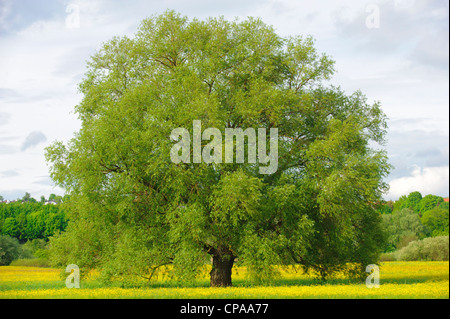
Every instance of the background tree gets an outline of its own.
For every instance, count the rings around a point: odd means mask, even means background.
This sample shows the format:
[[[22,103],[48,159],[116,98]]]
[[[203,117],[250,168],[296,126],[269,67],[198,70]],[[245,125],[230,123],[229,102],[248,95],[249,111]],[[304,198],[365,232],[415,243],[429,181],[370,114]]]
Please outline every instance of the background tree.
[[[64,211],[60,205],[46,205],[40,202],[14,202],[8,204],[4,203],[0,203],[0,234],[4,234],[16,238],[22,243],[34,239],[42,239],[47,240],[49,237],[58,232],[64,230],[67,224],[67,219]]]
[[[408,208],[412,210],[412,211],[416,213],[420,213],[421,207],[422,196],[420,192],[416,191],[415,191],[413,192],[412,192],[407,195],[402,195],[394,204],[394,211],[400,211],[403,209]]]
[[[5,219],[3,224],[2,227],[2,234],[12,237],[18,237],[19,235],[19,226],[15,218],[9,217]]]
[[[31,198],[31,194],[27,192],[26,192],[24,196],[22,197],[21,201],[24,202],[33,202],[33,203],[37,201],[32,197]]]
[[[420,204],[422,199],[422,196],[420,192],[416,191],[415,192],[411,192],[408,196],[408,208],[412,209],[414,213],[420,213],[420,208],[421,208]]]
[[[388,237],[387,240],[387,251],[392,251],[406,246],[409,242],[421,239],[425,237],[425,229],[418,214],[414,213],[411,208],[405,208],[400,211],[397,211],[392,214],[387,214],[382,216],[383,220],[383,228],[386,232]]]
[[[316,269],[325,277],[338,270],[364,272],[366,264],[376,262],[382,245],[381,218],[373,207],[387,187],[381,180],[389,171],[385,152],[370,149],[369,141],[383,142],[387,123],[378,103],[368,104],[361,91],[347,96],[339,87],[323,87],[322,82],[333,76],[334,62],[327,56],[316,51],[312,37],[299,36],[282,38],[257,18],[231,22],[220,18],[190,21],[171,10],[161,15],[144,20],[134,38],[116,37],[105,43],[88,63],[88,70],[79,87],[84,97],[76,110],[83,127],[67,145],[57,141],[48,147],[46,154],[54,181],[65,189],[70,198],[65,204],[70,213],[67,231],[51,240],[53,262],[63,264],[76,263],[81,267],[97,267],[106,276],[133,274],[148,277],[161,265],[172,264],[175,276],[184,282],[194,279],[206,262],[212,259],[211,286],[231,286],[231,269],[236,260],[247,267],[254,279],[265,280],[276,274],[273,264],[301,264],[307,269]],[[201,120],[203,127],[214,127],[224,134],[225,128],[278,128],[278,171],[271,175],[259,175],[259,164],[172,163],[170,159],[171,131],[179,126],[188,129],[191,135],[193,120]],[[358,266],[349,269],[349,260]]]
[[[3,266],[8,265],[15,259],[19,257],[21,251],[20,246],[20,245],[17,239],[6,235],[0,235],[0,266]]]
[[[433,237],[449,235],[449,210],[444,208],[445,207],[438,206],[424,213],[421,219],[422,223],[426,226],[426,230],[427,234]]]
[[[434,195],[429,194],[429,195],[424,196],[420,203],[420,209],[419,213],[422,217],[425,212],[430,210],[438,206],[442,203],[444,202],[442,197]]]

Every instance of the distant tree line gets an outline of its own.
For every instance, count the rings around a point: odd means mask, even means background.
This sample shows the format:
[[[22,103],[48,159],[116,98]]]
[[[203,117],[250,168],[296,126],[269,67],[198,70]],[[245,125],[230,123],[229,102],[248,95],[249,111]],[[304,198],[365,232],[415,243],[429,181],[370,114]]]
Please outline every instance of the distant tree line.
[[[49,200],[42,196],[40,202],[31,197],[27,192],[24,197],[15,201],[9,202],[0,201],[0,235],[17,238],[21,244],[30,240],[37,239],[42,239],[47,241],[49,237],[60,231],[64,231],[67,225],[67,218],[61,204],[64,198],[62,196],[50,195]]]
[[[40,257],[46,257],[46,243],[51,236],[58,232],[63,232],[67,225],[68,221],[61,203],[68,199],[68,196],[58,196],[52,193],[47,200],[43,195],[38,202],[27,192],[22,198],[7,203],[0,195],[0,265],[6,265],[19,256],[23,258],[30,258],[31,254]],[[428,238],[435,238],[436,242],[444,240],[448,241],[449,229],[449,203],[439,196],[433,195],[422,196],[420,192],[416,191],[406,195],[402,196],[396,201],[383,201],[377,204],[377,210],[381,213],[383,229],[386,235],[386,245],[383,251],[388,252],[398,251],[400,255],[413,255],[418,251],[425,251],[425,249],[414,249],[418,246],[427,244]],[[17,245],[24,244],[22,249]]]
[[[449,203],[439,196],[431,195],[422,196],[421,192],[415,191],[407,195],[403,195],[396,201],[386,201],[379,203],[377,210],[382,214],[383,222],[383,227],[386,233],[387,238],[385,252],[391,252],[405,247],[411,242],[421,240],[428,237],[449,236]]]
[[[45,203],[49,203],[58,204],[68,199],[67,195],[63,196],[52,194],[50,194],[48,199],[45,198],[45,196],[41,196],[39,202],[45,204]],[[0,203],[19,202],[29,202],[34,203],[38,202],[35,198],[31,197],[30,193],[26,192],[24,196],[21,198],[16,199],[18,200],[9,201],[5,200],[3,196],[0,195]]]

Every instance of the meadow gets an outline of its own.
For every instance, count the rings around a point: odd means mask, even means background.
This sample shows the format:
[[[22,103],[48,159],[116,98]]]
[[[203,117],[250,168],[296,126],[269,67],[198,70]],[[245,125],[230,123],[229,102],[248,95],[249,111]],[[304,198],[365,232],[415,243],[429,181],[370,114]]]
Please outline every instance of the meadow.
[[[206,270],[204,276],[188,287],[177,287],[177,283],[163,277],[150,282],[144,281],[138,282],[131,286],[125,286],[119,282],[114,282],[106,286],[99,281],[95,274],[81,280],[81,289],[70,289],[65,287],[65,279],[60,269],[16,266],[0,266],[0,299],[106,299],[114,298],[119,299],[137,299],[141,298],[158,299],[336,299],[449,299],[449,262],[414,262],[388,262],[380,263],[380,287],[368,289],[364,283],[351,281],[343,277],[339,277],[323,282],[317,280],[301,271],[280,269],[280,277],[270,284],[262,285],[253,284],[247,281],[245,268],[233,268],[233,287],[223,288],[210,288]]]

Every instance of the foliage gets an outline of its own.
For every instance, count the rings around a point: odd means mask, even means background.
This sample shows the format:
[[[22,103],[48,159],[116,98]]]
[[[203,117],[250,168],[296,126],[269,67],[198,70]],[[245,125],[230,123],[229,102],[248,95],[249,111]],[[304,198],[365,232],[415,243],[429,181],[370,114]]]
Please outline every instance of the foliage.
[[[449,236],[439,236],[437,237],[425,238],[421,240],[411,242],[405,247],[396,252],[395,255],[397,260],[412,261],[449,261]]]
[[[368,142],[384,143],[386,120],[379,103],[369,104],[360,91],[347,95],[338,87],[324,87],[322,83],[334,74],[334,61],[315,50],[313,38],[298,36],[283,38],[277,35],[273,28],[254,18],[232,22],[219,18],[191,21],[171,10],[144,20],[134,38],[116,37],[105,43],[88,63],[88,70],[79,87],[84,97],[76,109],[83,126],[69,143],[55,142],[45,151],[53,180],[70,194],[70,221],[66,232],[51,240],[51,260],[62,265],[72,261],[82,267],[97,267],[110,276],[135,275],[151,276],[149,268],[172,263],[175,276],[184,282],[195,278],[206,261],[212,259],[211,278],[226,278],[235,260],[249,268],[254,276],[270,277],[275,275],[271,264],[300,264],[325,276],[346,268],[349,261],[359,264],[358,273],[364,272],[362,265],[375,262],[380,252],[381,221],[372,204],[380,200],[387,186],[382,181],[390,169],[385,152],[371,149]],[[201,120],[203,126],[216,128],[222,133],[228,128],[275,128],[279,129],[277,172],[271,175],[259,175],[260,163],[225,164],[187,163],[174,164],[170,161],[171,131],[180,127],[188,129],[191,135],[193,120]],[[227,281],[218,281],[211,285],[228,285]]]
[[[22,258],[35,258],[48,259],[48,256],[47,241],[43,239],[34,239],[28,241],[24,244],[22,246],[22,250],[27,253],[25,255],[23,254]]]
[[[439,206],[434,208],[423,213],[421,220],[426,229],[427,234],[433,237],[447,235],[449,235],[449,210]]]
[[[17,238],[20,242],[24,242],[35,239],[47,239],[58,231],[64,230],[67,224],[67,219],[64,211],[61,205],[46,205],[40,202],[32,201],[23,202],[0,203],[0,234],[2,234]]]
[[[407,200],[408,204],[408,208],[412,209],[414,213],[419,213],[420,211],[421,206],[420,205],[422,201],[422,196],[420,192],[416,191],[409,193]]]
[[[382,201],[377,202],[375,207],[377,211],[378,212],[383,215],[386,214],[391,214],[393,211],[394,202],[392,200],[386,201],[382,200]]]
[[[426,237],[432,237],[448,235],[449,211],[449,203],[444,201],[442,197],[430,194],[423,197],[420,192],[416,191],[407,195],[403,195],[395,202],[390,201],[388,202],[382,201],[378,203],[376,208],[383,216],[383,227],[384,231],[389,237],[387,245],[384,250],[386,252],[391,252],[396,249],[399,249],[405,246],[410,242]],[[383,258],[390,258],[387,255]]]
[[[8,236],[2,235],[0,235],[0,266],[7,265],[9,265],[12,261],[20,256],[21,248],[20,250],[20,245],[17,239]]]
[[[50,267],[49,260],[46,258],[21,258],[13,260],[10,264],[10,266],[15,266],[34,267],[41,267],[48,268]]]
[[[439,196],[429,194],[429,195],[424,196],[422,200],[420,202],[420,208],[419,213],[422,217],[425,212],[430,210],[434,208],[440,204],[443,203],[443,198]]]
[[[393,214],[383,215],[383,227],[385,231],[388,235],[387,243],[389,248],[388,251],[390,251],[401,248],[410,242],[418,239],[422,239],[425,235],[425,229],[420,219],[419,215],[415,213],[409,208],[405,208],[400,211],[394,212]]]

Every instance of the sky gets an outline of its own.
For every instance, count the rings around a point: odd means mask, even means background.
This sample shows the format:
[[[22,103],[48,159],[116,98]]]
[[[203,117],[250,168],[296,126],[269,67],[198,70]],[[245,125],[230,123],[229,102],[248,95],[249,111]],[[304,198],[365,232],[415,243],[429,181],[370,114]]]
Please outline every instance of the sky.
[[[144,18],[172,9],[191,18],[224,17],[231,20],[237,17],[243,19],[249,16],[260,17],[265,23],[273,26],[279,35],[313,35],[317,49],[334,58],[337,72],[327,84],[338,85],[349,94],[361,89],[371,103],[379,100],[387,117],[389,126],[385,148],[394,168],[386,179],[391,189],[384,196],[386,200],[395,200],[414,191],[448,197],[449,189],[449,2],[445,0],[336,0],[248,0],[244,1],[182,0],[149,1],[139,0],[70,0],[0,0],[0,195],[9,200],[20,198],[28,191],[35,199],[51,194],[64,195],[64,190],[56,187],[49,176],[49,167],[45,159],[45,148],[56,140],[66,142],[82,127],[73,109],[83,98],[76,88],[86,70],[86,61],[107,41],[114,36],[133,36]]]

